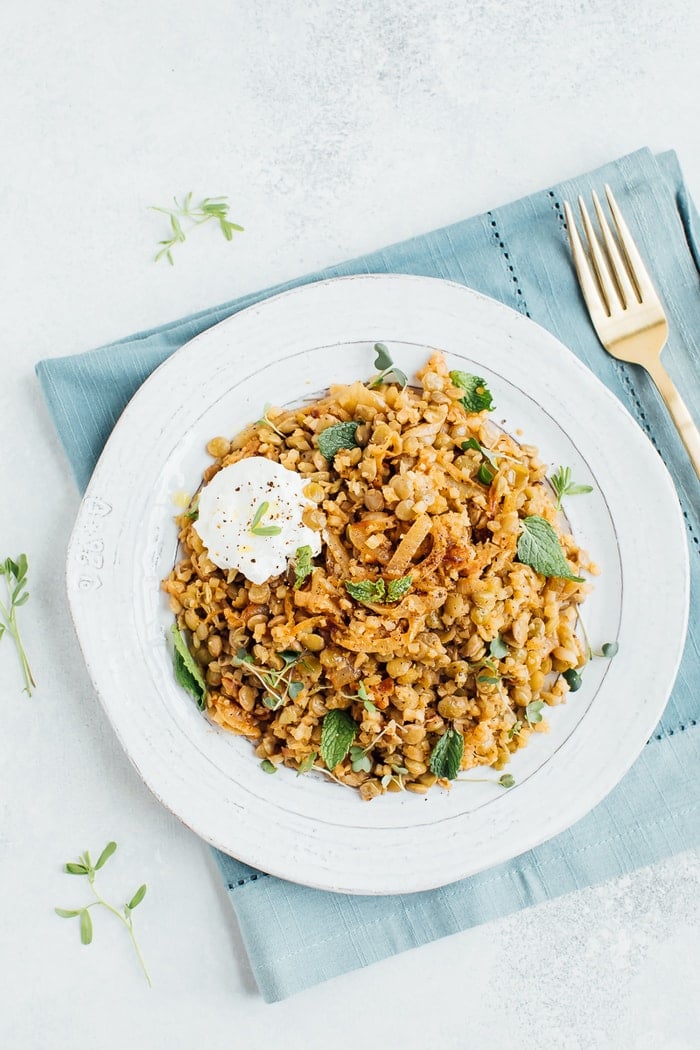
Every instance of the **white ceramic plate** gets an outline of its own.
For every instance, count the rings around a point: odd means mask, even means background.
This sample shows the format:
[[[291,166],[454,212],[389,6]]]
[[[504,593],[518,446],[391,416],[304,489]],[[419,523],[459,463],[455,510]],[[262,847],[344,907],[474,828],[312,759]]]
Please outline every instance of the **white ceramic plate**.
[[[200,836],[226,852],[269,873],[324,889],[369,894],[417,891],[445,884],[513,857],[567,828],[600,801],[627,771],[656,725],[670,692],[683,649],[688,607],[687,551],[681,514],[671,480],[652,446],[614,396],[551,335],[521,315],[462,286],[433,279],[384,275],[355,277],[311,284],[256,305],[212,328],[176,352],[138,391],[116,426],[83,499],[68,552],[67,581],[70,603],[90,675],[123,747],[154,795]],[[495,397],[494,420],[536,445],[547,463],[571,465],[576,482],[592,484],[593,493],[566,501],[576,539],[603,568],[584,612],[593,645],[618,638],[621,651],[613,661],[595,660],[586,668],[583,687],[550,715],[551,733],[536,736],[508,767],[518,784],[506,792],[488,770],[489,783],[457,784],[448,792],[390,794],[369,802],[317,774],[298,777],[288,768],[265,776],[249,742],[212,726],[175,682],[166,634],[172,619],[159,583],[172,568],[177,547],[173,495],[196,490],[208,458],[203,447],[213,435],[234,433],[260,415],[264,403],[292,404],[324,390],[331,383],[372,375],[374,341],[387,342],[397,362],[409,375],[424,363],[432,347],[444,350],[451,366],[484,375]]]

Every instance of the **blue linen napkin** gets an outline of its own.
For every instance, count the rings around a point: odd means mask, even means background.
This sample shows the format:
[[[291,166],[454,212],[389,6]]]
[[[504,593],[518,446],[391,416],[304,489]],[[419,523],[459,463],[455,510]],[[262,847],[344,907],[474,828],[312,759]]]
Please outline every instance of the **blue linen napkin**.
[[[700,418],[700,284],[700,220],[683,182],[675,154],[641,150],[599,169],[498,209],[360,258],[130,337],[85,354],[39,362],[36,373],[80,488],[84,489],[103,446],[126,403],[153,369],[184,343],[222,319],[273,294],[317,279],[361,273],[410,273],[462,282],[511,306],[548,328],[576,353],[621,400],[653,442],[671,472],[682,503],[691,554],[691,619],[684,657],[672,695],[660,723],[637,762],[613,792],[586,817],[563,834],[505,864],[437,890],[401,896],[353,897],[310,889],[266,875],[215,851],[261,992],[267,1001],[277,1001],[336,975],[578,888],[592,885],[700,843],[700,615],[700,490],[692,467],[660,398],[644,370],[617,362],[602,350],[589,322],[570,263],[562,203],[610,183],[659,288],[669,316],[671,336],[663,359],[696,420]]]

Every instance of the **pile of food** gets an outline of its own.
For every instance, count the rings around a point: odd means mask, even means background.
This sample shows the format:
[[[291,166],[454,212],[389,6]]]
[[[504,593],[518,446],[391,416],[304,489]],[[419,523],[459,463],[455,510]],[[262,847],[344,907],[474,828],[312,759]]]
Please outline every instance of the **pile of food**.
[[[433,354],[410,388],[381,343],[377,345],[379,373],[369,381],[331,387],[323,399],[288,410],[271,409],[233,438],[214,437],[206,447],[213,458],[198,496],[178,519],[183,557],[163,584],[177,621],[174,629],[176,674],[215,723],[251,740],[266,772],[284,764],[302,774],[316,768],[369,799],[389,791],[427,792],[432,785],[448,786],[460,771],[489,766],[501,771],[513,753],[548,726],[543,709],[562,703],[587,655],[577,635],[577,609],[590,587],[580,573],[597,571],[571,535],[536,448],[516,441],[489,419],[492,398],[482,378],[449,370],[441,353]]]

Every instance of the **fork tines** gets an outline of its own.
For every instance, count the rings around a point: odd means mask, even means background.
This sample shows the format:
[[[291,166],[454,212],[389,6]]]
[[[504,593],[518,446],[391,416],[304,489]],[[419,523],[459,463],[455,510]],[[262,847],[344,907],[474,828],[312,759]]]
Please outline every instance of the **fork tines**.
[[[587,253],[580,238],[570,205],[564,201],[564,209],[573,258],[586,303],[593,320],[602,314],[609,317],[656,296],[653,285],[610,188],[606,183],[605,193],[617,234],[617,239],[613,234],[596,193],[592,193],[593,203],[603,242],[602,248],[582,196],[578,197],[584,230],[589,249]]]

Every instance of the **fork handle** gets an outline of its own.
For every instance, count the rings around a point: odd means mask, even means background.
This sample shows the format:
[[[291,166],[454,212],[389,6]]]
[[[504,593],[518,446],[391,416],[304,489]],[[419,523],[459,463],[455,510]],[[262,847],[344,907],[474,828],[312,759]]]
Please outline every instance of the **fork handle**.
[[[698,478],[700,478],[700,434],[686,406],[673,382],[663,366],[658,359],[645,365],[665,403],[682,441],[687,451]]]

